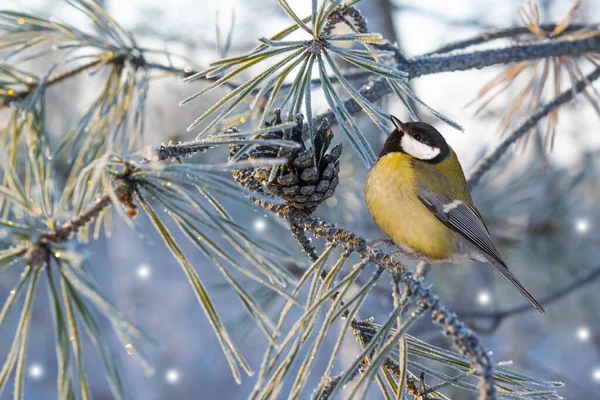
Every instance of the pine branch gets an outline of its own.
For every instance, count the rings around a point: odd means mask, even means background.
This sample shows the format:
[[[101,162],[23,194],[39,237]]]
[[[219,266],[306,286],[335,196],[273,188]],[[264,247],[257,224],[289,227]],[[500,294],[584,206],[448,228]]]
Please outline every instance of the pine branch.
[[[363,258],[384,269],[401,281],[406,289],[407,296],[416,298],[419,305],[430,310],[433,321],[443,326],[446,334],[451,336],[459,352],[468,356],[480,375],[480,399],[495,399],[494,374],[494,367],[486,351],[475,334],[462,323],[453,312],[449,311],[430,290],[422,286],[422,279],[413,279],[411,272],[405,272],[403,266],[395,261],[387,254],[379,250],[369,249],[365,239],[346,229],[337,227],[317,218],[311,217],[302,212],[285,208],[276,209],[295,226],[310,232],[316,237],[322,237],[330,243],[343,246],[346,250],[357,252]]]
[[[398,68],[408,73],[411,79],[426,75],[446,72],[463,71],[473,69],[479,69],[493,65],[514,63],[553,57],[572,56],[581,56],[587,53],[600,52],[600,34],[594,36],[580,39],[568,40],[550,40],[546,42],[531,44],[519,44],[497,49],[473,51],[468,53],[442,56],[423,56],[410,59],[404,65],[400,64]]]
[[[495,65],[542,59],[551,57],[570,56],[582,56],[591,52],[600,52],[600,35],[574,40],[550,40],[546,42],[533,44],[518,44],[497,49],[472,51],[467,53],[446,55],[442,56],[436,55],[438,51],[403,61],[399,49],[392,45],[387,45],[388,50],[393,49],[396,54],[396,67],[409,74],[408,78],[411,79],[426,75],[448,72],[464,71],[472,69],[479,69]],[[378,78],[363,87],[358,91],[368,100],[374,102],[393,92],[390,86],[386,84],[384,79]],[[344,100],[344,106],[351,115],[362,111],[362,107],[353,99]],[[313,125],[326,118],[333,122],[337,122],[332,111],[328,111],[315,117]],[[494,38],[498,33],[491,32],[490,37]],[[514,30],[503,34],[514,33],[517,28],[510,28]]]
[[[384,269],[405,286],[405,291],[400,302],[405,303],[410,297],[415,297],[420,307],[430,310],[433,321],[443,326],[445,334],[450,335],[460,353],[468,356],[481,378],[480,383],[480,399],[495,399],[494,372],[494,367],[486,351],[475,334],[458,319],[456,314],[448,310],[430,290],[422,286],[423,278],[414,278],[410,272],[406,272],[404,266],[396,262],[387,254],[379,250],[370,249],[365,239],[348,230],[310,216],[303,212],[287,206],[273,205],[263,200],[253,199],[258,205],[278,214],[289,221],[294,230],[312,233],[316,237],[322,237],[328,242],[342,247],[347,251],[356,252],[364,259]],[[335,382],[328,382],[327,388],[332,390]]]
[[[95,204],[54,230],[41,235],[37,241],[15,256],[20,256],[34,248],[36,249],[40,247],[46,249],[50,243],[58,243],[65,242],[85,226],[99,217],[102,212],[117,199],[120,202],[127,206],[131,206],[131,199],[132,195],[135,190],[136,183],[129,180],[129,175],[135,171],[128,168],[126,172],[120,175],[115,177],[116,185],[113,196],[105,194],[97,200]],[[175,144],[162,145],[154,149],[154,157],[141,159],[143,163],[163,162],[173,160],[178,160],[182,157],[189,156],[200,152],[204,152],[219,145],[213,142],[209,145],[205,144],[202,140],[193,140],[195,141],[182,142]],[[231,133],[238,132],[234,127],[227,131]]]
[[[40,235],[37,241],[24,248],[22,252],[16,254],[15,257],[25,256],[26,265],[31,267],[38,268],[48,264],[48,260],[50,256],[50,245],[65,242],[68,240],[80,230],[100,216],[100,215],[107,207],[113,203],[113,196],[106,194],[98,199],[96,203],[80,214],[53,230]],[[134,186],[127,181],[127,176],[117,178],[121,181],[117,185],[115,192],[119,201],[125,201],[126,198],[130,198],[134,188]]]
[[[36,243],[32,243],[28,248],[24,248],[23,252],[17,254],[17,256],[42,250],[46,250],[49,243],[60,243],[68,240],[81,229],[96,219],[108,206],[112,204],[115,197],[105,194],[97,200],[95,204],[52,231],[42,234]],[[145,159],[144,162],[159,162],[169,160],[178,159],[183,156],[194,154],[198,152],[199,144],[195,142],[189,142],[187,143],[181,143],[169,147],[163,145],[155,149],[156,160],[151,160]],[[124,204],[128,203],[135,189],[135,184],[128,180],[129,172],[115,178],[118,182],[115,188],[115,194],[117,199]],[[34,260],[45,262],[45,257],[33,257]],[[28,265],[37,266],[36,261],[28,261]],[[32,258],[28,255],[28,260]]]

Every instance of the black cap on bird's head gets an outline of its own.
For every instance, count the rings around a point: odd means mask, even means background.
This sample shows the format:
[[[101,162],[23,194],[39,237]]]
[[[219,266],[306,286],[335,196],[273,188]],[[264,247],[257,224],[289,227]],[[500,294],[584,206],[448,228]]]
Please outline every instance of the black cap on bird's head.
[[[379,155],[379,159],[389,153],[397,152],[401,152],[423,161],[431,163],[438,163],[444,160],[450,153],[450,148],[444,138],[437,129],[427,123],[419,122],[409,122],[403,123],[394,116],[390,116],[395,128],[393,132],[388,137]]]

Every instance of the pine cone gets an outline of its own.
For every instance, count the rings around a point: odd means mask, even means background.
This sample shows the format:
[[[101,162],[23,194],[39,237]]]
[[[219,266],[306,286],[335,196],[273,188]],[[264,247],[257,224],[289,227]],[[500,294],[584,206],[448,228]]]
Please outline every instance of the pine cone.
[[[303,116],[299,115],[292,119],[297,122],[297,126],[286,131],[273,131],[260,136],[265,139],[284,139],[296,141],[300,144],[300,148],[265,146],[259,146],[240,158],[271,158],[280,157],[288,159],[288,164],[271,168],[259,168],[234,171],[234,177],[238,183],[251,190],[274,195],[282,199],[285,204],[310,213],[317,209],[319,204],[333,195],[338,183],[339,165],[338,161],[342,152],[342,145],[338,144],[327,154],[333,135],[326,119],[322,121],[315,133],[314,142],[315,149],[307,147],[302,139],[303,121]],[[239,151],[240,146],[231,146],[230,151],[231,158]],[[276,109],[274,123],[281,124],[280,111]],[[266,121],[265,126],[273,126]]]

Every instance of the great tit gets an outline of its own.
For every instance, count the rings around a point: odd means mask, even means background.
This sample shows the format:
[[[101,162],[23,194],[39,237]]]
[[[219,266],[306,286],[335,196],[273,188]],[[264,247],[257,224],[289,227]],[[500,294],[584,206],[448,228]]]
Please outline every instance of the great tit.
[[[495,247],[483,219],[473,203],[463,171],[456,154],[437,130],[431,125],[421,122],[402,122],[391,116],[395,128],[386,141],[373,168],[369,171],[365,184],[365,197],[368,211],[382,230],[407,257],[433,263],[462,263],[473,261],[488,263],[522,293],[537,310],[544,312],[542,307],[509,270]]]

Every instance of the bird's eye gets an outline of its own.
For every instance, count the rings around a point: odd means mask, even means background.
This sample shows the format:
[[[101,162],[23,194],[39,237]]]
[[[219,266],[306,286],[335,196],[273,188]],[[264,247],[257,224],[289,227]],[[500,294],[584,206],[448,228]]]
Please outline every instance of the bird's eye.
[[[421,135],[417,133],[417,134],[414,135],[414,138],[418,141],[420,141],[422,137],[421,136]]]

